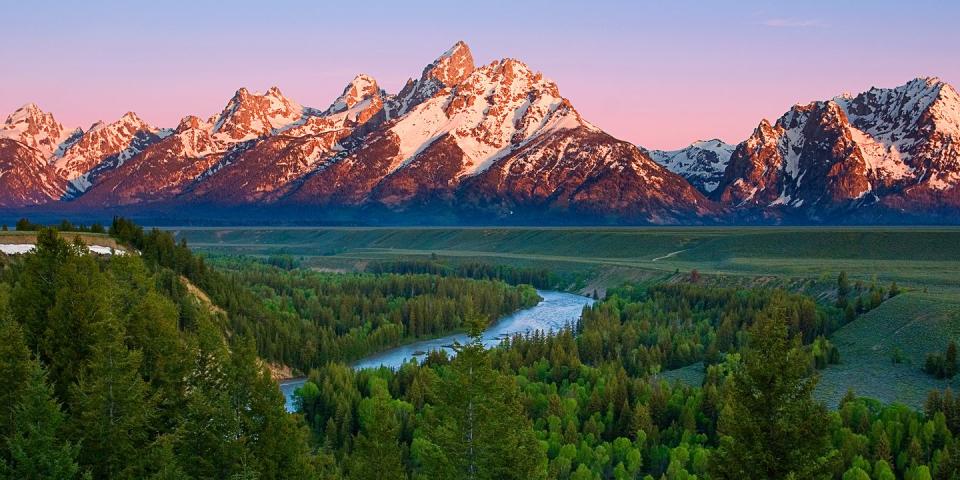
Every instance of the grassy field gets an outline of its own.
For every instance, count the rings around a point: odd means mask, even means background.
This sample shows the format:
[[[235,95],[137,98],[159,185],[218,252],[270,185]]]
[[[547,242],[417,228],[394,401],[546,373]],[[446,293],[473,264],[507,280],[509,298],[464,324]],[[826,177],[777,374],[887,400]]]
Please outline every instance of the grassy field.
[[[918,289],[960,294],[960,228],[905,227],[887,228],[790,227],[706,228],[272,228],[173,228],[174,232],[201,251],[258,255],[287,254],[303,257],[309,266],[347,270],[361,268],[370,260],[435,254],[455,259],[476,259],[520,265],[544,266],[562,272],[582,272],[590,278],[602,280],[600,288],[629,280],[644,279],[678,270],[755,278],[765,276],[789,277],[828,280],[844,269],[854,278],[888,283],[893,280]]]
[[[838,330],[831,338],[841,351],[841,362],[822,371],[816,395],[830,407],[835,408],[849,388],[858,395],[874,398],[890,403],[898,402],[921,409],[929,390],[951,387],[956,391],[960,385],[960,375],[952,380],[940,380],[923,372],[922,367],[928,353],[943,351],[950,340],[960,341],[960,300],[940,294],[926,294],[914,292],[897,296]],[[696,364],[665,372],[661,376],[670,382],[678,381],[692,385],[701,385],[704,376],[703,363]],[[895,352],[901,362],[894,363]]]
[[[955,377],[953,381],[939,380],[923,372],[922,367],[929,352],[943,352],[950,340],[960,341],[960,300],[954,296],[913,292],[901,295],[889,300],[837,331],[831,339],[841,351],[841,363],[827,368],[823,373],[818,394],[831,405],[837,404],[848,388],[852,388],[857,394],[891,402],[895,401],[918,407],[922,406],[928,390],[951,386],[955,391],[960,383],[960,377]],[[903,363],[893,363],[895,351]]]

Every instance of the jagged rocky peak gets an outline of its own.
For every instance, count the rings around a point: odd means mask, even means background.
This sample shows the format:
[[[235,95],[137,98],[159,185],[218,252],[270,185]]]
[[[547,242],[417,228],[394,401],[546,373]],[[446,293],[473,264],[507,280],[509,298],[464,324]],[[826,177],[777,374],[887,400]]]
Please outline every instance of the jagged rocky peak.
[[[560,96],[559,90],[555,82],[544,77],[542,73],[534,70],[521,61],[513,58],[507,58],[495,61],[487,65],[480,68],[479,72],[482,76],[494,79],[499,83],[507,85],[518,85],[522,87],[526,87],[536,85],[536,88],[546,94],[556,97]]]
[[[434,154],[433,144],[446,136],[445,144],[437,143],[437,148],[455,146],[456,154],[444,154],[442,161],[449,162],[451,157],[459,157],[456,167],[448,165],[453,180],[477,174],[522,145],[547,132],[580,127],[594,128],[582,119],[565,98],[561,97],[556,84],[515,59],[503,59],[476,69],[455,87],[422,102],[416,109],[394,122],[389,131],[395,138],[397,151],[390,161],[388,171],[392,172],[414,161],[421,164],[441,158]]]
[[[397,96],[399,105],[394,108],[396,112],[395,116],[402,115],[417,105],[432,97],[445,88],[452,87],[459,84],[475,70],[473,55],[465,42],[459,40],[456,44],[423,69],[420,80],[409,80]]]
[[[375,79],[368,75],[360,73],[348,83],[341,94],[330,106],[324,114],[332,114],[341,112],[349,109],[364,101],[374,97],[382,96],[383,94]]]
[[[197,129],[202,127],[206,125],[206,122],[196,116],[192,115],[188,115],[181,120],[175,130],[175,133],[179,134],[191,129]]]
[[[114,122],[110,123],[99,121],[93,124],[87,131],[85,135],[89,140],[94,133],[106,132],[100,134],[113,135],[131,135],[139,131],[153,131],[157,129],[144,121],[135,113],[131,111],[126,113]]]
[[[18,128],[24,131],[31,126],[46,125],[52,125],[57,123],[52,114],[45,112],[36,104],[31,102],[20,107],[8,116],[4,124],[4,128]]]
[[[422,74],[421,81],[434,80],[445,86],[452,86],[457,84],[471,74],[475,68],[472,53],[464,41],[458,41],[455,45],[445,52],[432,63],[425,68]]]
[[[119,119],[118,123],[121,123],[125,125],[132,126],[140,127],[150,129],[151,127],[145,122],[134,112],[128,111]]]
[[[856,126],[886,141],[900,142],[908,130],[934,130],[955,135],[960,134],[960,96],[952,86],[935,77],[925,77],[912,80],[904,85],[892,88],[872,88],[868,91],[856,96],[844,96],[834,99],[842,106]]]
[[[563,100],[555,83],[545,78],[540,72],[536,72],[520,61],[513,59],[496,60],[476,70],[466,78],[461,80],[456,91],[451,94],[453,99],[447,109],[456,111],[458,107],[463,107],[465,99],[478,98],[484,98],[490,104],[496,106],[503,103],[513,103],[520,99],[548,97],[556,102],[555,108]]]
[[[938,128],[949,132],[954,135],[960,135],[960,93],[951,85],[943,82],[939,82],[940,87],[938,93],[937,101],[932,106],[930,110],[933,117]]]
[[[705,150],[728,149],[732,149],[733,145],[727,143],[722,140],[717,138],[705,140],[698,140],[692,143],[691,143],[690,147],[703,149]]]
[[[802,208],[809,217],[818,218],[825,214],[841,214],[865,206],[878,205],[882,208],[911,211],[939,209],[956,203],[955,195],[942,192],[955,192],[960,179],[960,101],[953,87],[935,78],[918,78],[893,88],[873,88],[857,95],[845,94],[827,100],[795,105],[772,126],[765,120],[736,150],[718,191],[723,202],[737,206]]]
[[[54,117],[51,113],[45,112],[34,103],[28,103],[19,108],[9,115],[6,120],[0,128],[0,138],[6,138],[14,140],[39,151],[45,156],[50,156],[55,152],[60,144],[70,138],[74,130],[65,129]]]
[[[141,151],[147,146],[169,134],[169,130],[160,130],[146,123],[133,112],[127,112],[113,123],[97,122],[86,132],[76,140],[61,145],[69,143],[55,159],[55,165],[59,174],[71,182],[71,190],[75,193],[81,192],[89,188],[94,177],[106,170],[114,168]]]
[[[300,122],[305,112],[304,108],[299,104],[288,99],[274,85],[263,94],[250,92],[245,88],[238,89],[221,113],[213,117],[209,121],[213,126],[213,132],[219,141],[228,143],[241,142],[270,135]]]

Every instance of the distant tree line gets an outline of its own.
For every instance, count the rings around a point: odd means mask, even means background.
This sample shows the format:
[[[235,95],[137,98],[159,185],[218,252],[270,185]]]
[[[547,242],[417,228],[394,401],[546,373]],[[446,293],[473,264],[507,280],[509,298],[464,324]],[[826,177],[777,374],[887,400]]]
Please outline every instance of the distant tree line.
[[[439,260],[434,256],[429,259],[410,259],[377,261],[369,263],[365,271],[377,274],[387,273],[404,274],[427,274],[489,280],[499,280],[514,285],[527,284],[539,288],[554,288],[559,280],[545,268],[529,268],[472,261],[452,263]]]
[[[73,232],[96,233],[101,234],[106,233],[106,229],[102,224],[95,222],[88,226],[83,224],[75,224],[66,219],[62,220],[58,224],[46,225],[32,223],[26,218],[20,218],[15,225],[15,230],[20,231],[38,231],[44,228],[53,228],[61,232]],[[3,224],[3,230],[8,230],[7,226]]]
[[[956,375],[958,366],[958,359],[957,344],[952,339],[942,353],[934,353],[928,354],[923,368],[925,372],[939,379],[951,379]]]
[[[851,287],[847,272],[843,271],[838,275],[836,293],[837,298],[836,306],[844,311],[844,317],[847,322],[852,321],[857,315],[865,313],[877,307],[885,300],[899,295],[901,290],[895,281],[886,289],[873,282],[867,287],[860,279]]]

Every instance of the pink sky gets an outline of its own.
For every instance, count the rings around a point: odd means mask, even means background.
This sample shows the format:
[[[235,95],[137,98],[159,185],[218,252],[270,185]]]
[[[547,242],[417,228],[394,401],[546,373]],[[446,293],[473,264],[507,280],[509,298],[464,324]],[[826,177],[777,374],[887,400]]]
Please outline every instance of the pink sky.
[[[157,126],[173,126],[186,114],[209,116],[219,111],[239,86],[262,91],[275,84],[290,98],[309,106],[325,108],[356,73],[369,73],[392,93],[459,38],[470,44],[478,64],[504,57],[519,58],[557,82],[561,91],[587,119],[618,137],[651,148],[678,148],[695,140],[716,137],[732,143],[743,140],[762,118],[775,119],[793,104],[866,89],[899,85],[917,76],[937,76],[957,86],[960,69],[955,53],[960,37],[954,25],[960,6],[935,2],[913,2],[907,7],[892,1],[864,3],[815,1],[783,6],[761,1],[672,1],[668,7],[652,2],[571,2],[536,0],[519,4],[491,1],[458,8],[448,2],[365,2],[361,5],[290,1],[276,4],[235,2],[226,7],[209,2],[189,3],[176,1],[150,5],[105,2],[81,7],[18,3],[7,7],[0,24],[6,39],[0,46],[0,116],[31,100],[52,113],[66,126],[86,126],[98,120],[112,121],[130,109]]]

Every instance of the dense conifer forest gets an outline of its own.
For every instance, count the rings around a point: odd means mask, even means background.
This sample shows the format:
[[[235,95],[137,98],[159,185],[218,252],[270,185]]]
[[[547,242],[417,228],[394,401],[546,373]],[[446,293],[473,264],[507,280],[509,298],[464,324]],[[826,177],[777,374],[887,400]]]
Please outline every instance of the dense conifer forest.
[[[549,272],[474,264],[453,266],[434,261],[381,263],[360,274],[323,273],[302,268],[291,259],[203,258],[165,232],[143,229],[119,217],[108,228],[59,225],[63,231],[25,223],[18,226],[37,232],[37,250],[28,254],[0,258],[0,478],[321,479],[738,479],[743,478],[960,479],[960,399],[949,390],[931,392],[922,411],[847,394],[837,410],[829,410],[812,395],[822,368],[843,361],[843,351],[827,339],[831,333],[900,290],[853,285],[841,274],[834,298],[825,300],[775,289],[724,288],[693,281],[621,286],[587,309],[578,324],[547,336],[540,332],[505,339],[500,346],[486,351],[478,338],[490,321],[539,301],[534,287],[553,284]],[[473,340],[457,345],[455,357],[433,351],[422,364],[410,362],[397,369],[353,370],[349,362],[413,339],[436,336],[466,330]],[[267,363],[286,365],[310,374],[297,395],[298,413],[288,413]],[[137,255],[92,256],[70,231],[106,232]],[[667,381],[665,370],[702,365],[705,375],[700,386]],[[931,374],[953,374],[955,344],[931,360]]]
[[[183,478],[260,478],[264,479],[315,478],[315,458],[303,422],[285,412],[283,398],[257,354],[254,338],[247,334],[225,335],[224,316],[204,308],[181,290],[177,272],[168,268],[163,247],[154,242],[164,234],[143,235],[138,245],[145,255],[93,256],[54,229],[40,229],[35,252],[16,259],[4,259],[0,279],[0,433],[0,477],[13,479],[132,478],[174,479]]]
[[[924,412],[857,397],[850,391],[836,411],[829,411],[812,397],[820,361],[839,361],[835,348],[820,335],[843,319],[840,309],[819,306],[809,298],[778,291],[740,291],[683,285],[613,291],[609,299],[585,310],[580,327],[551,336],[517,336],[488,352],[464,344],[456,358],[434,353],[422,366],[410,362],[395,372],[387,369],[357,371],[336,362],[314,371],[299,393],[301,409],[316,439],[335,460],[345,478],[510,478],[617,479],[769,478],[906,479],[955,478],[960,472],[960,401],[950,392],[932,392]],[[687,364],[705,360],[706,378],[699,388],[666,381],[657,374],[664,366]],[[368,458],[391,459],[379,472],[368,471]],[[476,418],[476,426],[462,425],[462,418]],[[451,440],[448,428],[459,429],[460,435]],[[533,437],[539,448],[524,448]]]

